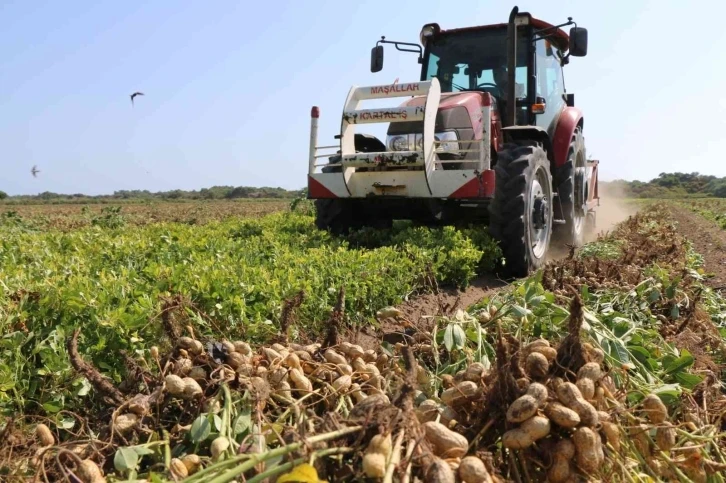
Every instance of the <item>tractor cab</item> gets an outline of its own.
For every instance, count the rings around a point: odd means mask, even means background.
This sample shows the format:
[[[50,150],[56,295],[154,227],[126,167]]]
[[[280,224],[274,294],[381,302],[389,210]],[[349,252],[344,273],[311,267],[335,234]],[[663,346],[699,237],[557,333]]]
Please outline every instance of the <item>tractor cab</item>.
[[[560,27],[573,24],[571,17],[566,23],[556,26],[535,18],[526,13],[519,13],[513,29],[508,23],[444,30],[436,23],[424,25],[419,36],[423,49],[420,57],[422,81],[438,80],[443,98],[448,102],[440,107],[439,112],[465,105],[471,117],[476,117],[474,111],[486,104],[491,104],[496,134],[503,128],[518,126],[535,126],[547,133],[550,138],[554,135],[559,115],[566,106],[574,107],[574,95],[566,93],[563,70],[570,56],[585,56],[587,52],[587,30],[580,27],[571,27],[569,37]],[[401,51],[401,42],[386,41],[384,37],[372,51],[371,70],[375,72],[383,67],[382,44],[393,43]],[[407,127],[392,123],[388,129],[389,147],[402,134],[401,129]],[[457,132],[459,128],[442,124],[442,130]],[[460,95],[473,92],[487,95],[472,98]],[[478,102],[468,102],[464,99],[477,99]]]

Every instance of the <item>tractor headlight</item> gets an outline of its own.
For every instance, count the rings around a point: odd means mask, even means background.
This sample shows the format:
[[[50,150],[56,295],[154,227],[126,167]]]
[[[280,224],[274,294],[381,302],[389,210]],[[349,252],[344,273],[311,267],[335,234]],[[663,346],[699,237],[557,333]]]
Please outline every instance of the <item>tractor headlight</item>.
[[[410,151],[409,140],[409,135],[388,135],[387,138],[387,146],[390,151]]]
[[[399,135],[391,135],[387,136],[387,148],[391,151],[412,151],[416,150],[423,151],[423,134],[401,134]],[[436,133],[434,137],[437,144],[435,147],[437,153],[459,154],[459,149],[458,136],[456,131],[447,131]]]
[[[458,154],[459,150],[458,136],[455,131],[445,131],[447,132],[435,133],[435,140],[439,142],[436,151],[441,153]]]

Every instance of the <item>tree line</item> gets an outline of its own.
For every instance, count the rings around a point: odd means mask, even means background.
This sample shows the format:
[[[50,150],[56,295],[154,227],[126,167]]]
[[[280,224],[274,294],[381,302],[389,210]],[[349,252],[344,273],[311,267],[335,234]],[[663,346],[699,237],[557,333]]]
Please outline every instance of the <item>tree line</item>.
[[[278,187],[214,186],[197,190],[177,190],[153,192],[146,190],[120,190],[108,195],[64,194],[45,192],[34,195],[25,195],[9,196],[4,192],[0,190],[0,200],[5,199],[19,201],[58,202],[69,201],[92,201],[143,200],[208,200],[253,199],[292,199],[300,196],[304,190],[288,190]]]
[[[640,198],[673,198],[706,197],[726,198],[726,177],[721,178],[714,176],[701,174],[697,172],[687,173],[674,172],[676,173],[660,173],[658,177],[646,182],[635,180],[636,181],[617,180],[599,183],[602,194],[615,193],[629,197]]]
[[[281,199],[291,199],[299,197],[304,194],[304,190],[288,190],[278,187],[215,186],[198,190],[177,190],[153,192],[146,190],[120,190],[108,195],[62,194],[50,192],[45,192],[35,195],[27,195],[9,196],[0,189],[0,200],[6,199],[21,202],[95,202],[130,200],[199,200],[260,199],[276,198]],[[617,193],[618,195],[637,198],[670,198],[709,197],[726,198],[726,177],[721,178],[696,172],[690,173],[660,173],[658,177],[646,182],[640,181],[615,180],[607,182],[600,181],[601,194]]]

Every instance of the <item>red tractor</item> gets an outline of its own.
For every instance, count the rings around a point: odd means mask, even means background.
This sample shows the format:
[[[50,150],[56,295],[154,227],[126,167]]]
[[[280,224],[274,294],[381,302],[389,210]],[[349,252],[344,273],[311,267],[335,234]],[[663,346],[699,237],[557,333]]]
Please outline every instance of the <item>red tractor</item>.
[[[582,245],[585,232],[594,227],[598,193],[598,161],[587,160],[583,134],[584,122],[582,111],[575,106],[574,95],[565,91],[563,68],[574,57],[584,57],[587,52],[587,31],[571,20],[556,26],[513,8],[508,23],[444,30],[434,23],[423,26],[418,44],[380,40],[371,51],[371,70],[378,73],[383,67],[383,44],[393,44],[398,50],[418,53],[422,73],[418,82],[351,88],[342,113],[339,145],[317,146],[318,107],[312,109],[308,186],[308,198],[316,200],[317,227],[339,233],[362,226],[387,227],[397,218],[439,224],[487,221],[490,233],[500,244],[510,276],[524,276],[543,266],[552,240],[575,246]],[[373,136],[354,132],[357,124],[389,123],[386,142]],[[362,100],[410,97],[397,107],[361,109]],[[573,25],[568,34],[560,28]]]

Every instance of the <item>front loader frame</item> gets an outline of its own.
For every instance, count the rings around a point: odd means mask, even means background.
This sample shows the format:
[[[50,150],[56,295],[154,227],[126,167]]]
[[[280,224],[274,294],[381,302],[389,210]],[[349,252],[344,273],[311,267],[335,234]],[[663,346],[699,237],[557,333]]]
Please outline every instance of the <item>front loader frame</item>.
[[[437,153],[440,143],[435,138],[435,123],[441,97],[451,94],[441,94],[439,81],[435,78],[429,81],[351,88],[345,103],[341,120],[340,145],[318,146],[318,123],[320,112],[318,107],[312,107],[308,181],[308,195],[309,199],[391,197],[443,199],[487,199],[494,195],[494,173],[491,169],[491,105],[485,105],[482,109],[481,131],[474,141],[458,141],[462,152],[479,152],[478,161],[467,169],[443,169],[446,163],[461,163],[461,160],[441,160]],[[423,121],[423,149],[411,151],[357,152],[355,144],[355,127],[359,124],[401,122]],[[371,99],[410,97],[410,96],[425,96],[425,105],[387,108],[361,109],[361,102]],[[337,168],[334,172],[322,172],[322,167]],[[320,162],[324,158],[328,158],[328,162]],[[330,152],[337,147],[338,153]]]

